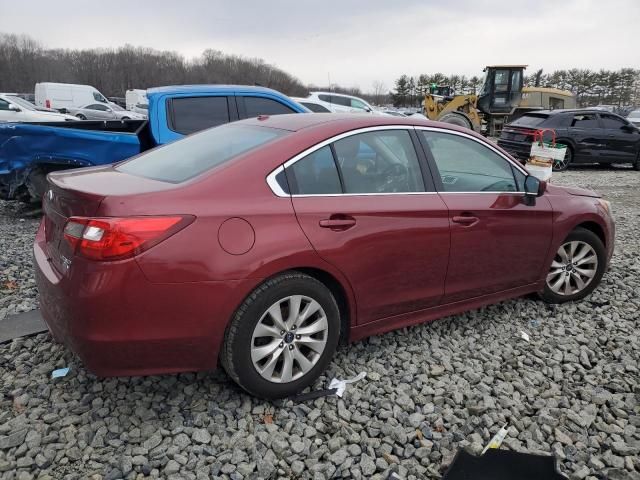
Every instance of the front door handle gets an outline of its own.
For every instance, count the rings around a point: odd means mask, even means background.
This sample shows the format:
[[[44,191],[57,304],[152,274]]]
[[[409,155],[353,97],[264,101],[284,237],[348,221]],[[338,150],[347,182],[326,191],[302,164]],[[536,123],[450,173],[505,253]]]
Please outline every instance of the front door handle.
[[[345,230],[352,227],[356,225],[356,221],[353,217],[343,216],[333,216],[328,219],[323,219],[319,221],[319,226],[323,228],[328,228],[332,230]]]
[[[456,223],[466,226],[472,226],[478,223],[479,221],[478,217],[472,216],[468,216],[464,215],[466,216],[453,216],[452,219],[453,222]]]

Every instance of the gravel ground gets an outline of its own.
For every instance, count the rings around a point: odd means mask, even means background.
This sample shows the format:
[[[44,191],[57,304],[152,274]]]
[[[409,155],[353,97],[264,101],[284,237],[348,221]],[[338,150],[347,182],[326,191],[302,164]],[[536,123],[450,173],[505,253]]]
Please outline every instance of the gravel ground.
[[[368,378],[349,387],[343,399],[328,397],[304,404],[263,402],[242,393],[222,372],[101,380],[86,372],[78,360],[44,334],[0,346],[0,478],[12,479],[51,478],[55,479],[226,478],[386,478],[391,470],[406,478],[440,478],[459,447],[478,453],[503,424],[510,427],[503,448],[557,455],[560,470],[574,479],[640,479],[640,409],[638,315],[640,308],[640,215],[640,173],[628,170],[587,168],[554,175],[554,183],[593,187],[612,200],[617,224],[617,244],[612,266],[599,289],[583,302],[552,307],[531,299],[519,299],[341,347],[327,375],[317,385],[324,386],[333,375],[346,379],[366,370]],[[30,265],[30,248],[37,221],[22,218],[14,205],[0,202],[0,316],[34,308],[36,295]],[[70,365],[69,376],[51,381],[51,370]],[[529,343],[519,337],[521,330],[531,335]]]

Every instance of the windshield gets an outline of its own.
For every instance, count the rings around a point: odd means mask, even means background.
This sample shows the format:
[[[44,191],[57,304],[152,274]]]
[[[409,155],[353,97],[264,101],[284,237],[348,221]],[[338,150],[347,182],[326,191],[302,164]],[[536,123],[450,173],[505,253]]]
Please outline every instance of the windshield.
[[[21,97],[13,96],[8,96],[8,99],[12,102],[28,110],[35,111],[36,109],[34,105],[26,100],[22,99]]]
[[[531,114],[527,114],[529,115],[524,115],[509,124],[510,126],[533,127],[537,127],[547,119],[549,115]]]
[[[230,160],[247,151],[254,149],[287,133],[285,130],[253,126],[226,124],[191,135],[183,139],[149,151],[131,160],[120,164],[116,169],[123,172],[152,179],[174,183],[183,182]]]
[[[146,104],[138,103],[137,105],[136,103],[136,108],[148,110],[148,104]]]
[[[112,103],[110,103],[109,106],[115,111],[125,111],[125,109],[116,104]]]

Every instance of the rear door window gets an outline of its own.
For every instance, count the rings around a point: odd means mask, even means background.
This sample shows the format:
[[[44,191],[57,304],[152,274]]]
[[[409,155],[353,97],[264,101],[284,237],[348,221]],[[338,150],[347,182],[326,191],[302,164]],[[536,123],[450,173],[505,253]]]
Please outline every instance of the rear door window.
[[[262,115],[274,115],[296,113],[294,110],[280,102],[275,100],[263,97],[258,97],[244,96],[245,118],[253,118]]]
[[[325,113],[330,112],[330,110],[323,106],[315,103],[304,102],[300,102],[302,105],[306,107],[313,112],[318,113]]]
[[[330,146],[325,146],[301,159],[286,169],[288,179],[291,185],[291,190],[293,194],[307,195],[338,194],[342,192],[338,171],[334,159]]]
[[[590,129],[595,128],[599,128],[599,125],[597,117],[595,114],[575,114],[571,123],[571,127],[578,128]]]
[[[425,191],[424,182],[416,153],[409,134],[406,130],[398,130],[394,129],[356,134],[334,142],[334,148],[338,164],[342,174],[345,193],[366,193],[370,194],[383,193],[394,193],[421,192]]]
[[[286,130],[243,125],[227,124],[219,127],[210,129],[166,145],[153,149],[117,166],[116,170],[130,174],[167,182],[176,183],[185,181],[224,163],[250,150],[255,149],[286,134]]]
[[[170,100],[169,111],[169,126],[172,131],[186,135],[212,127],[224,124],[230,122],[227,97],[223,96],[211,96],[209,97],[192,97],[174,98]]]

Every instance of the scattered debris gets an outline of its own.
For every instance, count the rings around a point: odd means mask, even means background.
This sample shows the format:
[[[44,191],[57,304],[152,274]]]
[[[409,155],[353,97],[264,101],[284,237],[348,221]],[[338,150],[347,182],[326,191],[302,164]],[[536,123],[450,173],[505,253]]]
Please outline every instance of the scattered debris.
[[[11,291],[19,289],[18,288],[18,283],[12,280],[8,280],[4,282],[3,281],[2,288],[5,290],[9,290]]]
[[[338,397],[342,397],[346,389],[347,384],[354,383],[363,379],[366,377],[366,372],[360,372],[357,376],[351,379],[342,380],[335,378],[330,381],[329,389],[336,389],[335,393]]]
[[[540,323],[541,322],[537,319],[532,319],[529,321],[529,325],[531,328],[535,328],[539,327]]]
[[[526,332],[522,331],[520,333],[520,337],[524,340],[528,342],[530,341],[530,337],[529,336]]]
[[[264,414],[262,418],[263,423],[266,424],[273,424],[273,415],[271,414]]]
[[[498,449],[501,445],[505,438],[508,432],[507,428],[508,424],[505,424],[494,436],[484,449],[483,448],[482,455],[489,449]]]
[[[52,379],[64,377],[69,373],[70,367],[67,367],[63,368],[57,369],[52,372],[51,377]]]

